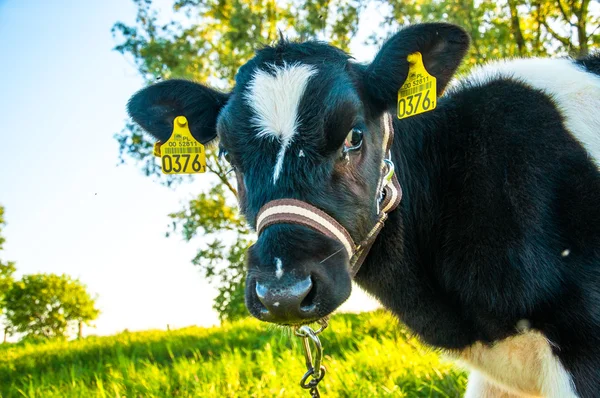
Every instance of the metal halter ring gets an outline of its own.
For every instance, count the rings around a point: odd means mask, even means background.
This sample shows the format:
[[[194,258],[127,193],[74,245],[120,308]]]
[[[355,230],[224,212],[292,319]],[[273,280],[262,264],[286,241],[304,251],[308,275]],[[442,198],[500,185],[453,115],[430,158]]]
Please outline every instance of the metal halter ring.
[[[393,162],[389,159],[384,159],[383,161],[388,167],[388,172],[384,177],[384,181],[386,182],[390,182],[392,179],[394,175],[395,171],[395,167]]]
[[[325,366],[321,365],[320,368],[320,377],[316,378],[315,377],[317,376],[314,376],[315,370],[314,368],[307,371],[300,381],[300,386],[305,389],[310,389],[315,388],[318,384],[324,377],[326,373],[326,369]],[[307,383],[307,381],[310,376],[314,377]]]
[[[318,389],[318,385],[324,377],[327,369],[321,365],[323,354],[323,348],[317,335],[323,331],[328,325],[326,319],[319,320],[320,328],[315,331],[307,325],[305,325],[298,327],[294,330],[295,335],[301,338],[303,346],[307,371],[301,379],[300,384],[302,388],[310,390],[311,397],[317,398],[320,397]],[[309,339],[313,342],[315,348],[314,359],[311,350]]]

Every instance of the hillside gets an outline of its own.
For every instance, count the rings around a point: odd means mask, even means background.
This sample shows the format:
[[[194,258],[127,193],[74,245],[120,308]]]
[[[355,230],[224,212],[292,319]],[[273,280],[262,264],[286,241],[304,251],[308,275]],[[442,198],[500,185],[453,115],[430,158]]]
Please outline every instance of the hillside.
[[[297,384],[305,369],[298,339],[289,335],[289,331],[265,325],[250,319],[216,328],[186,328],[173,331],[152,331],[120,334],[108,337],[90,337],[79,341],[50,343],[39,345],[0,345],[0,396],[4,398],[19,397],[68,397],[262,397],[309,397]],[[448,362],[440,359],[436,353],[421,346],[404,331],[390,315],[380,311],[371,313],[336,315],[322,336],[328,373],[319,388],[325,397],[460,397],[466,382],[465,375]]]

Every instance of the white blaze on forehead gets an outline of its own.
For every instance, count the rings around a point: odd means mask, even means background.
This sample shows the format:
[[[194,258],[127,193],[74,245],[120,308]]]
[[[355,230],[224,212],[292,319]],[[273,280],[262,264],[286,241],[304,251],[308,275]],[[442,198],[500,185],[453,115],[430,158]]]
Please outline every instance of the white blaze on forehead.
[[[276,271],[275,274],[278,280],[279,279],[283,276],[282,262],[280,258],[275,258]]]
[[[295,136],[299,124],[298,111],[299,104],[310,78],[317,73],[316,69],[310,65],[296,64],[289,65],[285,64],[281,67],[272,67],[271,71],[257,70],[250,81],[248,90],[245,94],[245,100],[255,113],[250,122],[259,129],[258,136],[261,137],[277,139],[281,144],[274,169],[273,184],[277,181],[280,175],[286,150]]]

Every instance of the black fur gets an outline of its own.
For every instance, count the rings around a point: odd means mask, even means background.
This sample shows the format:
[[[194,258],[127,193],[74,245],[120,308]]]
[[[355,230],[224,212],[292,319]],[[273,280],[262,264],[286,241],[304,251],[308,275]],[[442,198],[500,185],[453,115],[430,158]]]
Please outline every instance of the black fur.
[[[439,99],[437,110],[395,122],[394,160],[404,195],[401,205],[390,217],[355,280],[384,304],[428,344],[448,349],[462,349],[478,341],[491,343],[515,334],[517,322],[525,318],[556,345],[555,353],[572,376],[580,397],[596,397],[600,386],[600,172],[578,141],[566,129],[560,112],[550,97],[517,81],[499,77],[483,85],[464,82]],[[229,152],[245,194],[240,207],[253,227],[259,207],[277,198],[298,198],[321,208],[344,225],[358,243],[374,223],[382,139],[379,118],[384,110],[395,113],[397,91],[407,75],[406,55],[420,50],[426,67],[438,80],[438,93],[442,93],[468,48],[468,36],[459,28],[445,24],[426,24],[406,28],[387,41],[371,65],[354,64],[345,53],[322,43],[281,43],[261,50],[237,73],[235,90],[228,96],[197,86],[198,97],[185,98],[183,109],[199,109],[204,115],[194,117],[190,123],[208,127],[199,136],[212,137],[216,123],[222,146]],[[255,291],[257,281],[275,290],[310,276],[314,287],[305,300],[316,308],[301,321],[290,316],[289,322],[307,321],[327,315],[349,296],[348,259],[338,243],[297,225],[279,225],[268,228],[249,252],[247,305],[257,318],[267,319]],[[273,165],[281,143],[257,137],[250,108],[243,96],[254,71],[285,63],[312,64],[319,72],[309,83],[299,108],[300,129],[287,154],[279,182],[272,184]],[[165,97],[177,102],[179,85],[165,91],[139,93],[131,101],[130,112],[141,125],[164,141],[163,127],[174,114],[163,110],[147,115]],[[345,134],[354,127],[365,131],[362,149],[345,160],[341,148]],[[590,72],[600,74],[600,55],[574,61]],[[273,258],[282,258],[286,272],[281,279],[275,278]],[[301,148],[306,156],[296,156]]]
[[[374,292],[386,307],[393,309],[406,324],[428,343],[440,347],[461,349],[477,341],[491,343],[515,334],[517,321],[527,319],[557,345],[556,354],[573,377],[579,394],[583,397],[595,397],[600,388],[600,276],[600,175],[582,147],[564,128],[560,114],[547,96],[513,81],[498,80],[481,87],[468,87],[441,98],[436,112],[397,122],[396,159],[405,196],[400,209],[393,213],[357,278],[358,283],[368,291]],[[571,252],[566,258],[561,255],[566,248]]]
[[[594,55],[589,55],[580,59],[576,60],[576,64],[577,63],[586,69],[590,72],[600,75],[600,50],[597,50]]]

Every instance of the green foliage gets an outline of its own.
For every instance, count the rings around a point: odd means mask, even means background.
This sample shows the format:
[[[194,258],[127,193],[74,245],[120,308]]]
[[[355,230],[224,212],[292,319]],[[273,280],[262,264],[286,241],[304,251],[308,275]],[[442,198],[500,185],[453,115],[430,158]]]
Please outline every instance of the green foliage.
[[[92,337],[70,342],[58,341],[40,345],[21,344],[0,346],[0,396],[7,398],[27,396],[33,398],[124,397],[305,397],[307,393],[297,383],[306,370],[298,339],[285,330],[273,329],[255,320],[249,319],[216,328],[189,328],[166,332],[153,331],[121,334],[109,337]],[[433,351],[420,345],[389,314],[379,311],[372,313],[336,315],[332,318],[329,329],[322,334],[327,374],[319,388],[325,397],[461,397],[466,383],[465,374]]]
[[[229,321],[243,318],[249,315],[248,311],[245,305],[245,254],[251,243],[245,239],[238,239],[229,249],[224,256],[220,255],[220,259],[225,261],[226,267],[220,267],[216,273],[214,279],[218,284],[218,294],[215,299],[213,307],[218,313],[221,321]],[[193,263],[197,265],[208,264],[214,269],[215,261],[202,257],[202,249],[194,259]]]
[[[88,323],[96,318],[100,312],[95,308],[95,301],[86,290],[84,285],[66,275],[42,274],[24,275],[20,281],[14,283],[11,289],[5,295],[6,307],[6,317],[8,324],[14,331],[24,334],[26,338],[46,338],[65,337],[70,327],[77,323]]]
[[[0,314],[2,314],[5,306],[5,296],[10,289],[13,285],[14,281],[13,275],[16,270],[14,262],[2,262],[0,259]]]
[[[472,45],[464,67],[463,71],[474,65],[495,59],[519,56],[586,55],[590,46],[600,44],[600,14],[588,12],[589,0],[574,0],[567,3],[563,0],[509,0],[505,2],[498,2],[494,0],[419,0],[410,2],[396,2],[380,1],[391,5],[392,11],[385,24],[404,24],[424,22],[443,21],[457,24],[465,28],[472,38]]]
[[[14,262],[4,262],[0,257],[0,314],[2,314],[5,306],[5,296],[12,286],[14,281],[13,275],[16,270]],[[2,228],[6,225],[4,217],[4,207],[0,205],[0,251],[4,250],[3,249],[3,243],[6,241],[2,234]]]
[[[225,188],[229,182],[225,182],[219,185],[214,186],[206,193],[200,193],[196,199],[191,200],[185,208],[179,212],[169,215],[174,221],[173,230],[181,233],[186,240],[190,241],[199,235],[205,243],[191,262],[198,267],[207,279],[212,281],[217,285],[218,293],[213,306],[218,313],[221,321],[229,321],[242,318],[248,315],[244,302],[245,266],[245,253],[252,241],[248,239],[251,233],[247,226],[239,217],[237,208],[228,204],[226,199],[227,195]],[[228,241],[233,243],[225,243],[222,232],[225,232]],[[220,163],[215,159],[216,164],[221,167]],[[230,186],[229,191],[234,189]]]
[[[2,235],[2,229],[6,224],[5,225],[4,212],[4,207],[2,206],[0,206],[0,250],[3,250],[3,245],[5,241],[5,239]]]

